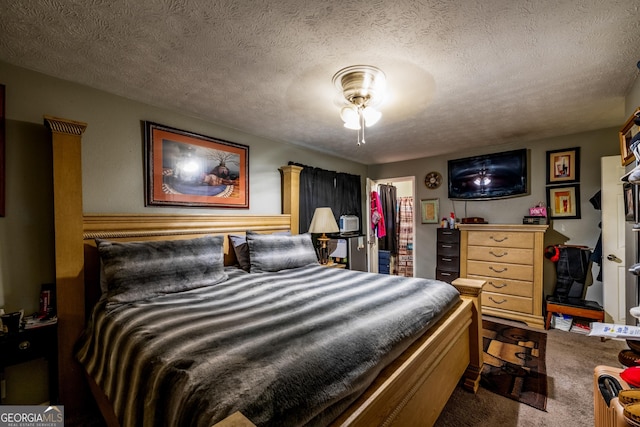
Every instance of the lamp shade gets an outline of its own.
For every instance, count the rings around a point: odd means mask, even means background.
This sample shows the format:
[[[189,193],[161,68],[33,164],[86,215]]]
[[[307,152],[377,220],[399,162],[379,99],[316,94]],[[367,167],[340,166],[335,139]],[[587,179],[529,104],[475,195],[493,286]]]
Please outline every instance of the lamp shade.
[[[309,230],[310,233],[334,233],[339,231],[339,229],[335,219],[332,211],[330,207],[320,207],[316,208],[310,225]]]

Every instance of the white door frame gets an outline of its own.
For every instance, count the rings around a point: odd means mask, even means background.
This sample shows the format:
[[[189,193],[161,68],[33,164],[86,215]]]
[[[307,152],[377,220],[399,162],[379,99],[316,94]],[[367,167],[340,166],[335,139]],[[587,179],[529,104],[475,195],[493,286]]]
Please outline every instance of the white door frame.
[[[417,257],[416,230],[416,216],[415,212],[419,212],[419,209],[416,209],[416,191],[415,176],[406,176],[402,177],[398,177],[379,179],[374,180],[366,177],[367,205],[366,211],[367,213],[367,234],[369,266],[369,272],[378,272],[378,240],[373,231],[371,225],[371,192],[379,184],[410,182],[411,186],[411,196],[414,202],[413,231],[412,241],[413,243],[413,277],[416,277],[416,261]],[[405,197],[404,193],[401,197]]]
[[[625,259],[625,230],[626,226],[623,190],[623,184],[620,180],[625,170],[620,163],[620,156],[601,157],[601,209],[602,219],[601,223],[602,233],[602,259],[601,263],[602,275],[603,306],[605,311],[605,321],[620,324],[626,324],[626,315],[625,278],[626,274]]]

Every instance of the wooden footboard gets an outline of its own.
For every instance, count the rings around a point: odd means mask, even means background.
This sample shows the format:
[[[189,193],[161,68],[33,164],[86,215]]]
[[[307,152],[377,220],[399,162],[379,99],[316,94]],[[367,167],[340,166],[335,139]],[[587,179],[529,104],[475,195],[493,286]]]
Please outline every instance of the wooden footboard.
[[[434,423],[457,384],[462,380],[463,385],[472,392],[477,391],[482,363],[482,353],[478,344],[481,337],[481,325],[479,296],[484,282],[475,280],[463,279],[454,283],[463,295],[460,302],[446,317],[442,319],[380,374],[378,378],[369,388],[333,425],[338,426],[428,426]]]

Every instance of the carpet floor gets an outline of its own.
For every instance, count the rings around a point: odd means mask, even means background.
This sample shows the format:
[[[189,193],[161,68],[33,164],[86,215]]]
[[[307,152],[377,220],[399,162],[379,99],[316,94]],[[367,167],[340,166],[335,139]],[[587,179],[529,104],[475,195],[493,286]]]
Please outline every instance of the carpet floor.
[[[619,351],[628,347],[624,341],[616,340],[601,341],[599,337],[591,337],[576,333],[550,329],[547,335],[546,362],[548,394],[546,412],[537,409],[491,392],[481,387],[476,395],[457,387],[436,423],[435,427],[470,427],[474,426],[491,427],[497,426],[514,427],[581,427],[594,425],[593,404],[593,378],[594,368],[599,365],[620,366],[617,357]],[[520,323],[513,323],[523,328],[527,327]],[[490,319],[499,322],[504,322],[500,319]]]

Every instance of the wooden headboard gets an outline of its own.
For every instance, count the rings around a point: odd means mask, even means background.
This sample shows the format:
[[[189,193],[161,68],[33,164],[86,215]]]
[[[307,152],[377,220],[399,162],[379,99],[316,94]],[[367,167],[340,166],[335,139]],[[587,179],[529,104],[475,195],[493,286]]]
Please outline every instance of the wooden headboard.
[[[247,230],[268,233],[291,230],[291,215],[187,215],[165,214],[85,214],[83,223],[85,313],[85,318],[89,317],[93,306],[101,296],[100,283],[100,266],[95,239],[107,239],[117,241],[137,241],[186,239],[208,235],[224,235],[224,265],[234,265],[236,261],[235,254],[229,243],[228,234],[243,234]]]
[[[80,413],[90,405],[90,392],[84,377],[83,369],[74,357],[74,347],[85,326],[87,316],[100,295],[99,278],[99,263],[95,241],[96,237],[120,241],[182,239],[201,236],[206,234],[225,235],[252,230],[265,233],[288,230],[294,234],[298,232],[299,175],[302,168],[295,166],[283,166],[280,170],[282,178],[282,215],[264,215],[228,214],[223,215],[131,214],[84,214],[82,200],[81,139],[87,124],[45,115],[45,126],[51,130],[53,153],[54,216],[56,287],[58,322],[58,347],[59,403],[64,404],[67,414]],[[234,250],[229,250],[229,239],[225,238],[225,263],[229,265],[235,262]]]

